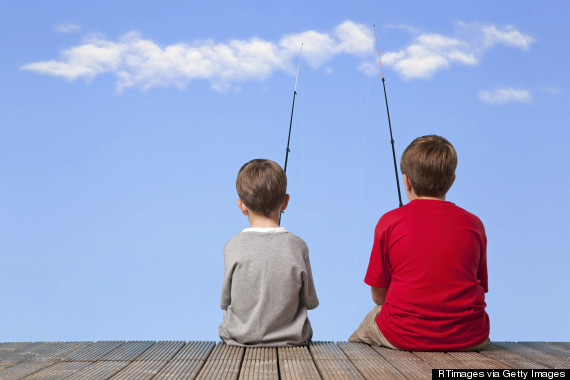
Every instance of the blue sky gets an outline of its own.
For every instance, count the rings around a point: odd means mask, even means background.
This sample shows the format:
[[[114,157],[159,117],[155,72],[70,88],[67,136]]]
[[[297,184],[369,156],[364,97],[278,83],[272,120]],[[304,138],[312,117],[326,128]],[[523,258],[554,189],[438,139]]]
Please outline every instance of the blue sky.
[[[266,157],[283,164],[298,47],[304,43],[288,170],[290,203],[282,224],[308,242],[320,306],[310,314],[316,340],[345,340],[372,306],[368,288],[362,281],[368,261],[374,227],[380,215],[398,206],[383,96],[370,25],[376,24],[379,34],[397,155],[417,136],[435,133],[449,138],[459,153],[458,177],[447,199],[480,216],[487,228],[489,277],[488,310],[491,320],[491,340],[570,340],[568,217],[569,212],[567,164],[570,160],[568,51],[570,7],[566,2],[501,1],[389,3],[357,0],[349,2],[192,2],[24,1],[0,3],[0,256],[1,341],[132,339],[217,339],[224,243],[248,224],[236,207],[235,177],[240,166],[251,158]]]

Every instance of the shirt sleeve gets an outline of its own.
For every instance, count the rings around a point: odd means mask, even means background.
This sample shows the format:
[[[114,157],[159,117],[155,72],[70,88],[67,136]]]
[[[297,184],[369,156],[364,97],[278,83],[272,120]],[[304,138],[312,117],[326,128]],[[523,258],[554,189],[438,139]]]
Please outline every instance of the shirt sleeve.
[[[364,281],[367,285],[377,288],[388,288],[391,281],[392,270],[389,262],[387,242],[387,229],[385,221],[381,218],[376,227],[374,235],[374,240],[367,272]]]
[[[234,267],[230,265],[227,253],[224,248],[224,271],[221,296],[221,301],[220,306],[222,310],[227,310],[227,308],[231,303],[231,294],[232,278]]]
[[[479,266],[477,274],[477,277],[480,282],[480,284],[483,288],[485,293],[489,292],[488,291],[488,282],[487,259],[487,239],[485,231],[483,225],[481,225],[481,257],[479,262]]]
[[[304,253],[305,269],[301,274],[302,280],[301,295],[301,299],[306,308],[309,310],[315,309],[319,304],[313,279],[309,258],[308,251],[307,247]]]

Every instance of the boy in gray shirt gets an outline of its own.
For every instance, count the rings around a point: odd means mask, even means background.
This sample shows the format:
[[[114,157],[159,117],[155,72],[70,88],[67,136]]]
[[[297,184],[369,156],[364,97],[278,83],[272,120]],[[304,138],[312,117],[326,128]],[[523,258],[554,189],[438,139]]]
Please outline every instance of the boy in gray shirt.
[[[286,193],[287,181],[285,173],[279,165],[273,161],[264,159],[255,159],[242,166],[237,176],[236,187],[239,197],[237,204],[243,214],[247,215],[251,226],[229,240],[224,249],[225,266],[222,289],[221,308],[225,310],[219,330],[220,338],[229,345],[274,347],[307,345],[312,336],[312,329],[306,311],[316,308],[319,303],[313,282],[307,246],[302,239],[279,226],[280,212],[286,209],[290,197]]]

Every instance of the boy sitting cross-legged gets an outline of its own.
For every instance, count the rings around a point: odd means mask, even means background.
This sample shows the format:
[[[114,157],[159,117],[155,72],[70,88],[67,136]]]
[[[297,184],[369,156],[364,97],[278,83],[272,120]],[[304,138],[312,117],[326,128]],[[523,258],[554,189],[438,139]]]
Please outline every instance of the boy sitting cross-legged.
[[[225,310],[219,330],[220,338],[229,345],[244,346],[262,346],[269,347],[307,345],[312,337],[312,329],[306,311],[315,308],[319,305],[313,281],[307,246],[303,240],[279,225],[280,212],[286,209],[290,196],[286,194],[287,180],[283,169],[274,161],[263,159],[255,159],[242,166],[237,177],[236,186],[239,197],[237,204],[243,214],[247,215],[251,226],[229,240],[224,249],[225,266],[222,289],[221,308]]]
[[[371,286],[373,300],[377,305],[348,340],[412,351],[450,351],[482,349],[489,341],[489,318],[485,310],[485,294],[488,290],[486,250],[487,240],[482,222],[474,215],[445,200],[446,194],[454,182],[457,163],[456,151],[446,139],[433,135],[416,138],[406,149],[401,157],[401,170],[409,203],[382,216],[376,227],[369,265],[364,282]]]

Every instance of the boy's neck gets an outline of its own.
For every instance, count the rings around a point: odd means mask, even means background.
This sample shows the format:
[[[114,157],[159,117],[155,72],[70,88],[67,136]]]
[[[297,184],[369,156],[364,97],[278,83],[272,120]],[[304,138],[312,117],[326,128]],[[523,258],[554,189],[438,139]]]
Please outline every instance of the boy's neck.
[[[438,200],[445,201],[446,199],[445,195],[442,197],[434,197],[422,196],[418,196],[412,197],[411,201],[412,200],[419,199]]]
[[[272,212],[267,216],[260,214],[254,213],[250,211],[248,215],[248,219],[250,223],[250,228],[272,228],[279,227],[279,219],[280,211]]]

